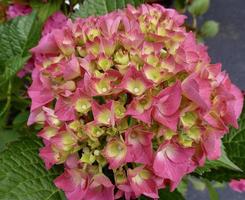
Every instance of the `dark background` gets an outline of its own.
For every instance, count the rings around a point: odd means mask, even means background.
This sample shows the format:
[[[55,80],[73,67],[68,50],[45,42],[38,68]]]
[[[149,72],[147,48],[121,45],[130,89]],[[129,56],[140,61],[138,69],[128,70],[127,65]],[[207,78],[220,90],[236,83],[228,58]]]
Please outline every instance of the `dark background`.
[[[210,19],[218,21],[220,24],[220,32],[215,38],[207,39],[206,43],[210,49],[208,50],[213,62],[221,62],[223,65],[223,69],[227,71],[230,75],[232,81],[242,89],[245,90],[245,0],[211,0],[211,4],[208,12],[198,21],[200,22],[205,19],[206,20]]]
[[[230,75],[230,77],[234,83],[242,89],[245,90],[245,0],[211,0],[211,4],[209,9],[207,13],[198,20],[199,23],[201,23],[205,20],[217,20],[220,24],[220,32],[215,38],[207,39],[206,43],[209,48],[208,50],[214,64],[216,62],[221,62],[223,65],[223,69],[227,71]],[[218,190],[220,198],[220,200],[245,200],[245,193],[239,193],[232,191],[228,186],[227,188]],[[187,194],[187,200],[209,200],[208,191],[200,192],[196,192],[191,186]]]

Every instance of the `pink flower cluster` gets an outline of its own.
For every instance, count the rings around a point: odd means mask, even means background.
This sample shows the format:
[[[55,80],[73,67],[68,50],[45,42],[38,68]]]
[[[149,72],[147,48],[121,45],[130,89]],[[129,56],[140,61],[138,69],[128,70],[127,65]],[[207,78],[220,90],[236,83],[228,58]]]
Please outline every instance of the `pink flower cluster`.
[[[31,111],[28,124],[39,123],[43,124],[43,128],[38,135],[43,139],[45,145],[39,152],[48,170],[55,164],[64,164],[65,170],[63,174],[54,180],[56,186],[62,189],[69,200],[93,199],[98,200],[110,200],[119,198],[123,196],[127,199],[134,198],[144,195],[152,198],[158,198],[158,189],[163,188],[168,184],[173,191],[185,175],[191,172],[198,166],[203,165],[206,159],[218,159],[221,153],[221,138],[228,130],[229,124],[238,128],[237,119],[242,111],[243,96],[239,89],[232,84],[227,74],[221,71],[221,64],[210,64],[210,59],[204,45],[196,43],[194,34],[186,31],[182,25],[185,18],[174,10],[165,8],[159,5],[142,5],[137,9],[130,6],[123,10],[116,11],[101,17],[90,17],[86,19],[78,19],[74,22],[68,21],[62,28],[53,30],[44,35],[36,47],[31,50],[35,57],[35,67],[32,74],[33,82],[28,91],[29,95],[32,100]]]
[[[242,192],[240,193],[245,192],[245,179],[240,179],[242,180],[232,180],[229,184],[229,185],[233,190],[237,192]]]
[[[7,19],[12,19],[19,16],[22,16],[30,14],[32,11],[31,7],[27,6],[29,5],[15,4],[13,4],[9,6],[7,12],[6,10]]]
[[[59,12],[56,12],[48,18],[43,27],[42,34],[42,36],[44,36],[55,29],[63,28],[61,27],[66,24],[67,20],[67,18],[63,13]],[[19,71],[17,75],[20,78],[22,78],[28,74],[32,74],[31,73],[34,67],[34,57],[30,58],[24,67],[24,68]]]

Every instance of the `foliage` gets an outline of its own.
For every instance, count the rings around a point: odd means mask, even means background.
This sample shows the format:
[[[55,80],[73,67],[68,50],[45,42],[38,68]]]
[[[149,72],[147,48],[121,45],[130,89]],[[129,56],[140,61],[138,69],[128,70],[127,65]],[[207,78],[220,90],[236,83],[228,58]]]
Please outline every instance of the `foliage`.
[[[118,0],[113,1],[109,0],[86,0],[80,5],[79,9],[74,12],[74,14],[72,14],[72,18],[81,17],[81,18],[85,18],[91,16],[96,16],[105,14],[111,12],[111,11],[123,8],[127,6],[127,4],[130,4],[134,6],[138,6],[139,4],[143,3],[143,0],[124,0],[126,1]]]
[[[61,171],[57,169],[53,169],[47,172],[41,160],[38,155],[38,150],[41,146],[41,142],[35,137],[21,137],[19,141],[13,143],[6,148],[0,155],[0,199],[23,200],[60,200],[64,199],[63,194],[53,185],[52,181]]]
[[[31,0],[30,3],[31,7],[37,12],[39,20],[42,22],[45,22],[47,18],[55,12],[60,10],[61,5],[63,1],[61,0],[48,0],[47,3],[44,4],[42,1],[38,0]]]
[[[0,26],[0,47],[1,45],[0,52],[0,68],[3,73],[0,76],[0,85],[9,80],[22,68],[25,63],[30,57],[29,49],[36,45],[38,41],[40,35],[41,27],[37,17],[36,13],[33,13],[27,16],[18,17]]]

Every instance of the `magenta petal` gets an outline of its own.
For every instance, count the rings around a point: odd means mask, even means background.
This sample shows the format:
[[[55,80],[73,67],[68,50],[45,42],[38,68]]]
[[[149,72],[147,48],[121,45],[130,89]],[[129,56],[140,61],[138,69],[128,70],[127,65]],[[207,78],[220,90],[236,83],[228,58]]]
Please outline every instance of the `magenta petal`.
[[[194,149],[190,148],[183,148],[177,145],[168,145],[166,152],[166,154],[170,160],[174,162],[175,163],[181,163],[188,162],[194,153]]]
[[[130,66],[130,67],[124,76],[121,82],[118,86],[119,89],[123,89],[127,90],[133,94],[138,92],[142,93],[147,89],[151,87],[152,86],[152,82],[145,77],[143,72],[142,71],[138,71],[135,67],[136,66]],[[134,92],[133,90],[129,89],[130,82],[132,82],[133,81],[137,81],[139,85],[137,89],[138,91]],[[140,91],[139,89],[139,87],[145,87],[142,89],[143,91]]]
[[[65,172],[54,180],[54,182],[56,186],[64,191],[68,200],[83,200],[86,194],[87,194],[88,184],[88,176],[84,174],[85,173],[77,169],[65,169]]]
[[[49,33],[51,34],[48,34],[43,37],[42,37],[37,46],[31,49],[31,52],[37,54],[57,54],[58,51],[58,47],[56,41],[54,39],[53,33]]]
[[[66,63],[63,67],[64,78],[67,80],[70,80],[75,78],[81,75],[80,66],[78,61],[76,57],[74,55],[70,61]]]
[[[242,111],[243,105],[244,97],[240,89],[233,84],[231,86],[231,90],[230,90],[233,95],[234,95],[235,99],[233,105],[236,118],[238,118],[240,115]]]
[[[127,152],[126,161],[129,162],[136,162],[145,164],[149,164],[152,163],[153,155],[153,150],[151,141],[153,137],[153,133],[149,132],[144,130],[143,127],[137,126],[135,126],[130,129],[126,131],[125,135],[127,148]]]
[[[153,165],[154,173],[163,178],[169,179],[174,182],[179,182],[182,178],[185,175],[191,171],[190,168],[192,168],[192,163],[191,159],[194,153],[194,149],[183,148],[174,144],[166,143],[159,147],[159,148],[156,154],[155,159]]]
[[[149,109],[144,111],[143,113],[139,113],[138,111],[134,109],[129,107],[129,109],[127,109],[126,115],[129,115],[136,119],[137,119],[148,124],[151,124],[152,118],[151,119],[152,108]]]
[[[207,110],[209,106],[208,107],[207,103],[203,100],[209,98],[209,90],[204,90],[204,94],[202,96],[201,94],[201,90],[200,86],[196,80],[194,78],[190,77],[189,77],[182,83],[182,87],[183,93],[184,95],[195,103],[199,106],[205,110]]]
[[[79,162],[79,157],[78,153],[76,153],[71,155],[67,158],[67,159],[65,163],[65,167],[71,169],[73,169],[78,168]]]
[[[177,81],[174,85],[167,88],[160,92],[156,98],[156,102],[155,103],[157,108],[163,115],[168,116],[172,115],[177,112],[178,109],[180,105],[181,99],[181,90],[180,81]]]
[[[45,115],[42,109],[41,108],[37,108],[37,109],[31,111],[29,116],[27,124],[28,126],[33,124],[36,123],[43,123],[45,120]]]
[[[7,17],[8,19],[12,19],[19,16],[23,16],[28,14],[32,12],[32,8],[26,5],[23,5],[15,3],[15,4],[9,6],[7,12],[6,11]]]
[[[44,26],[42,33],[42,35],[46,35],[51,32],[55,29],[63,28],[61,27],[64,26],[67,22],[67,17],[61,12],[57,12],[55,13],[51,16],[49,17]]]
[[[54,98],[53,92],[51,88],[46,81],[47,80],[43,80],[38,69],[34,69],[32,76],[33,81],[31,86],[29,87],[28,92],[29,97],[32,99],[32,103],[31,108],[32,111],[45,105],[53,100]]]
[[[72,105],[66,102],[64,98],[60,97],[57,101],[55,107],[55,113],[60,120],[65,121],[70,121],[75,119],[76,118],[75,111]]]
[[[95,121],[99,124],[112,125],[113,127],[115,123],[115,119],[113,107],[113,101],[110,101],[105,104],[101,105],[99,105],[96,101],[92,101],[92,110],[94,118]],[[106,113],[105,115],[102,113]]]
[[[245,179],[241,179],[239,180],[232,180],[229,184],[229,185],[234,191],[242,193],[243,192],[245,192]]]
[[[177,130],[177,126],[179,119],[179,114],[177,111],[174,115],[170,116],[164,116],[156,107],[153,111],[153,116],[154,120],[155,120],[165,126],[175,131]]]
[[[203,144],[206,154],[207,158],[210,160],[216,160],[220,158],[221,154],[221,140],[220,136],[219,136],[214,132],[210,132],[212,133],[207,133],[203,138]]]
[[[154,175],[149,169],[144,168],[144,166],[143,166],[132,169],[128,169],[128,176],[131,187],[137,197],[143,194],[151,198],[159,198],[155,180],[156,177]]]
[[[57,163],[58,160],[56,159],[56,155],[53,150],[52,151],[51,145],[48,145],[40,149],[40,151],[39,155],[43,160],[45,163],[45,167],[48,169],[50,169],[53,165]]]
[[[151,124],[152,120],[151,116],[152,110],[152,108],[149,109],[144,112],[145,113],[139,114],[131,114],[134,118],[146,123],[147,124]]]
[[[105,175],[99,174],[94,176],[93,181],[89,187],[89,188],[85,197],[85,199],[94,200],[114,200],[114,186],[109,179]]]

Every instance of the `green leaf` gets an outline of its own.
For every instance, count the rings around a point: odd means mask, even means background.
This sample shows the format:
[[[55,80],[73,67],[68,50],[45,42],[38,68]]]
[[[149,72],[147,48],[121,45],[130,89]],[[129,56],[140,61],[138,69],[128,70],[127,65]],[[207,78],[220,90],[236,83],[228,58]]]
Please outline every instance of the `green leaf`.
[[[1,34],[0,41],[0,68],[1,72],[0,79],[0,85],[11,79],[23,66],[30,56],[29,49],[33,47],[38,42],[40,35],[41,27],[38,21],[35,12],[27,16],[18,17],[0,26],[0,36]]]
[[[80,8],[73,13],[72,18],[74,19],[78,17],[85,18],[91,16],[98,16],[103,15],[117,9],[121,9],[127,6],[127,4],[130,4],[134,6],[137,6],[144,2],[144,0],[113,0],[115,1],[107,0],[84,0],[83,4],[80,5]]]
[[[233,162],[245,172],[245,106],[238,122],[239,124],[239,128],[238,130],[234,128],[230,128],[230,132],[226,135],[224,136],[223,141],[224,147],[225,145],[227,155],[232,162]]]
[[[13,77],[24,65],[30,57],[31,56],[22,57],[22,55],[16,55],[11,57],[5,61],[5,66],[3,74],[0,75],[0,85]]]
[[[60,172],[57,168],[48,171],[44,168],[43,163],[40,159],[38,155],[38,150],[41,146],[41,142],[36,138],[22,138],[18,141],[9,145],[7,149],[0,153],[0,199],[3,200],[60,200],[64,199],[63,193],[60,192],[54,185],[52,181]]]
[[[191,4],[188,7],[188,11],[195,16],[199,16],[202,15],[207,12],[208,9],[210,4],[210,0],[193,0]]]
[[[224,167],[235,171],[239,171],[242,172],[242,170],[227,157],[227,152],[226,154],[225,148],[226,147],[222,146],[222,155],[216,162],[218,163],[216,164],[220,166],[218,167]]]
[[[207,179],[211,181],[217,181],[222,183],[223,182],[228,182],[232,179],[244,179],[245,177],[245,176],[244,172],[235,172],[226,168],[220,168],[218,169],[213,169],[209,172],[204,173],[202,176],[202,177]]]
[[[45,3],[39,0],[31,0],[30,3],[31,7],[35,10],[36,10],[39,18],[41,22],[45,22],[47,18],[53,14],[55,12],[60,10],[61,5],[63,1],[61,0],[49,0]]]
[[[176,190],[172,192],[169,191],[169,188],[167,188],[159,190],[159,195],[160,199],[165,200],[165,199],[168,200],[184,200],[184,198],[181,194],[181,193]]]
[[[222,146],[222,153],[221,157],[217,160],[207,160],[204,166],[202,167],[198,167],[195,172],[201,175],[206,172],[210,172],[212,169],[225,168],[236,171],[238,171],[242,172],[242,170],[228,158],[226,152],[225,153],[225,148],[226,147]]]
[[[13,125],[16,127],[22,126],[26,124],[28,119],[29,113],[30,112],[24,111],[20,113],[14,118],[13,123]]]
[[[169,187],[164,188],[166,189],[162,189],[158,191],[159,199],[162,200],[184,200],[184,198],[178,190],[174,190],[173,192],[170,192]],[[137,199],[141,200],[151,200],[151,198],[144,196],[142,196]]]
[[[18,139],[20,135],[16,130],[2,129],[0,129],[0,152],[4,150],[6,148],[7,144],[9,144],[11,142],[18,140]]]
[[[200,30],[202,36],[205,37],[214,37],[219,31],[219,23],[213,20],[208,20],[210,21],[206,21],[202,26]]]

